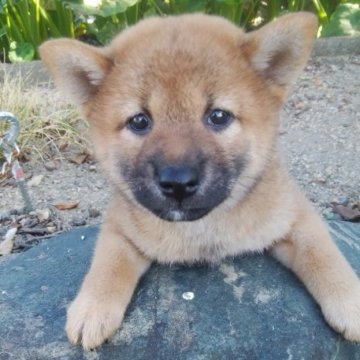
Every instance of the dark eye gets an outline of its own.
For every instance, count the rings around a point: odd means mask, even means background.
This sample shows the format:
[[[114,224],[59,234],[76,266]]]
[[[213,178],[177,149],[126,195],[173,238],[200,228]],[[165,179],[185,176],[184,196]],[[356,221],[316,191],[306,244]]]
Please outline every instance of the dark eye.
[[[139,113],[129,119],[128,122],[127,127],[132,131],[138,133],[144,133],[150,130],[152,122],[150,118],[150,117],[145,114],[141,113]]]
[[[206,120],[208,125],[216,129],[219,129],[224,128],[228,125],[229,125],[232,119],[232,116],[227,112],[223,110],[219,109],[215,109],[211,111]]]

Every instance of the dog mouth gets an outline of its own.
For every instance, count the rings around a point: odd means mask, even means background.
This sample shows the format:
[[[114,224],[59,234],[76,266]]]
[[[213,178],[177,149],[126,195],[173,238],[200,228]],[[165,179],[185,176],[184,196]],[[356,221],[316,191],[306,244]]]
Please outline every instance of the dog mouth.
[[[211,162],[207,158],[206,162],[200,155],[194,159],[186,159],[181,162],[171,163],[167,163],[156,158],[151,161],[148,159],[134,168],[123,166],[123,172],[125,180],[129,182],[130,188],[132,195],[138,204],[150,211],[155,216],[163,220],[171,222],[187,222],[199,220],[208,214],[224,201],[227,199],[230,194],[235,179],[237,179],[243,167],[244,161],[239,162],[238,166],[230,166],[224,161]]]
[[[179,208],[177,209],[172,209],[168,210],[162,209],[151,209],[153,214],[164,220],[172,222],[194,221],[200,219],[209,213],[213,208],[195,208],[185,209]]]

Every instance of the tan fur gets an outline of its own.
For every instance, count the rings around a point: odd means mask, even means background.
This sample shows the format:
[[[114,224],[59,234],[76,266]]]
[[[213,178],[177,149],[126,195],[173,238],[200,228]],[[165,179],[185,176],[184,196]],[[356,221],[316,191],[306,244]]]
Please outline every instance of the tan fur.
[[[291,85],[307,60],[316,30],[316,20],[311,14],[300,13],[285,16],[257,31],[247,35],[224,19],[199,14],[146,20],[120,34],[106,49],[96,49],[73,40],[56,40],[45,43],[40,49],[42,58],[59,87],[78,104],[89,121],[96,154],[114,187],[114,196],[97,244],[92,265],[77,297],[69,307],[66,330],[71,343],[81,342],[86,350],[99,345],[119,327],[138,280],[153,260],[167,263],[182,262],[216,261],[245,252],[270,250],[276,258],[296,273],[319,303],[328,322],[348,339],[360,341],[360,287],[358,279],[332,241],[323,223],[283,168],[276,144],[279,110]],[[166,161],[173,162],[192,157],[199,149],[215,164],[229,164],[235,156],[246,155],[247,165],[231,186],[231,192],[227,199],[202,218],[190,222],[162,220],[137,202],[128,183],[119,169],[119,164],[127,163],[135,168],[150,156],[160,152]],[[213,108],[229,109],[236,118],[230,126],[218,133],[209,131],[201,120],[211,99]],[[153,128],[146,136],[136,136],[125,127],[127,119],[144,108],[150,109],[154,122]],[[199,192],[204,191],[214,175],[210,166]]]

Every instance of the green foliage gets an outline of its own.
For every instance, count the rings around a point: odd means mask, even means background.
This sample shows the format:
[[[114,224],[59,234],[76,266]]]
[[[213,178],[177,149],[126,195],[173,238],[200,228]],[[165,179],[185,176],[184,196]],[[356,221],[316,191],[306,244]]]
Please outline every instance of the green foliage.
[[[197,0],[51,0],[0,0],[0,54],[2,60],[15,62],[27,60],[38,57],[36,49],[46,39],[56,37],[75,37],[91,43],[100,45],[108,43],[111,38],[124,28],[133,24],[146,17],[156,15],[162,16],[194,12],[201,12],[224,16],[236,24],[248,30],[253,29],[287,12],[302,11],[311,11],[316,14],[323,29],[322,36],[329,36],[353,33],[349,28],[358,31],[359,15],[352,10],[356,5],[343,4],[345,0]],[[31,51],[29,45],[25,44],[31,44],[33,51]]]
[[[75,34],[79,37],[96,44],[105,44],[124,28],[135,23],[149,14],[151,7],[149,1],[129,0],[86,0],[82,1],[76,0],[66,0],[62,2],[73,11],[76,20],[79,25]],[[156,15],[156,11],[151,14]]]
[[[71,9],[75,11],[84,15],[93,16],[109,17],[114,16],[118,14],[123,13],[130,7],[134,5],[140,1],[137,0],[127,0],[115,1],[111,0],[93,1],[89,4],[94,4],[93,6],[87,5],[83,3],[78,3],[80,2],[76,1],[67,0],[69,1],[64,1]]]
[[[360,36],[360,6],[357,4],[339,4],[335,11],[332,15],[329,22],[322,30],[321,35],[322,37],[339,36]]]
[[[33,59],[35,54],[35,50],[32,44],[24,42],[20,43],[14,41],[10,43],[9,58],[9,59],[12,63],[16,62],[20,62],[29,61]]]
[[[60,0],[0,0],[0,52],[5,60],[17,61],[30,60],[36,56],[36,49],[42,42],[51,37],[59,37],[63,36],[74,37],[73,13],[68,9],[66,9]],[[31,52],[29,46],[25,44],[31,44],[33,52]],[[12,49],[9,48],[15,41],[15,44]],[[12,55],[10,59],[10,50],[13,50]],[[32,58],[28,57],[32,54]]]

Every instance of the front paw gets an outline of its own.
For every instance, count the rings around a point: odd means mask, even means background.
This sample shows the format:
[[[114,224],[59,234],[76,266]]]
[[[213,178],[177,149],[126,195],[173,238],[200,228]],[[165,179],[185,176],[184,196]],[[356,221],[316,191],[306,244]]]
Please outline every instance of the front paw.
[[[121,324],[126,307],[122,305],[119,301],[115,301],[113,296],[109,295],[112,299],[97,296],[96,294],[89,294],[81,291],[80,293],[70,306],[67,312],[66,332],[70,342],[74,344],[81,343],[85,350],[90,350],[102,344],[107,339],[112,336]]]
[[[347,296],[341,296],[337,299],[328,301],[322,306],[322,310],[325,317],[328,322],[335,330],[343,335],[345,339],[352,341],[360,342],[360,286],[347,294]]]

